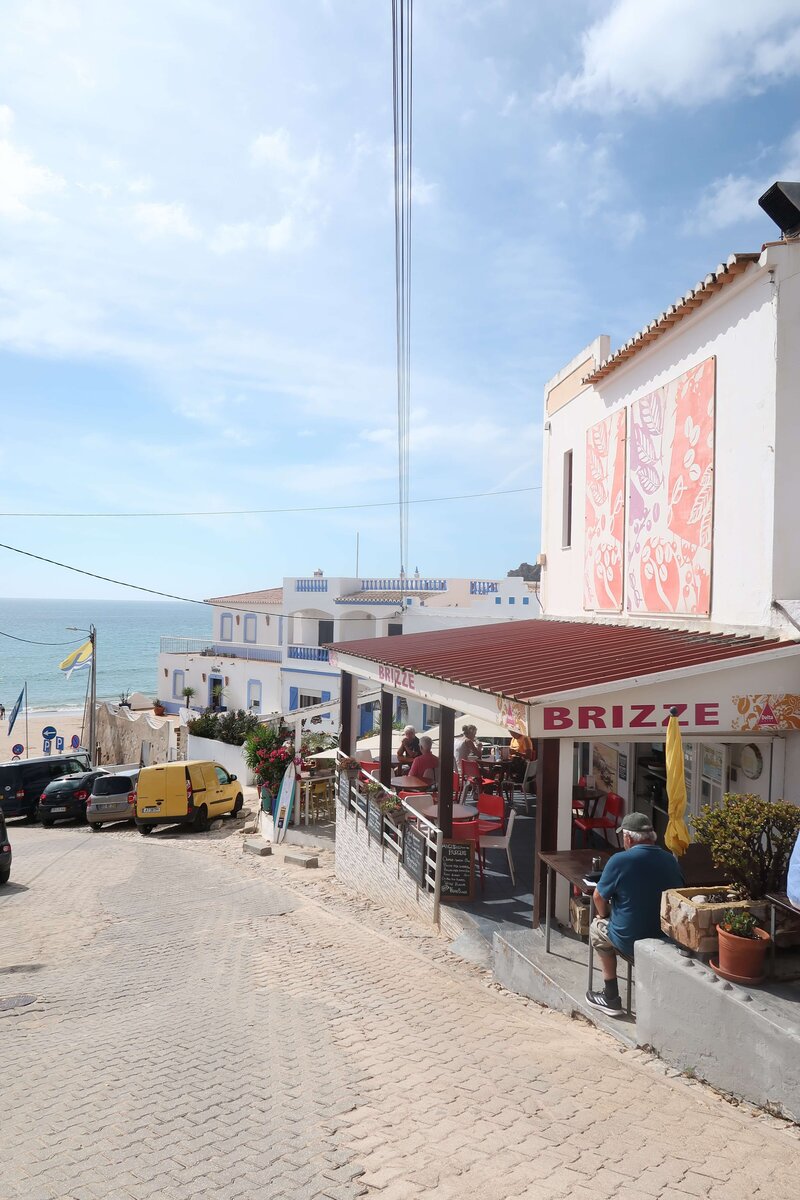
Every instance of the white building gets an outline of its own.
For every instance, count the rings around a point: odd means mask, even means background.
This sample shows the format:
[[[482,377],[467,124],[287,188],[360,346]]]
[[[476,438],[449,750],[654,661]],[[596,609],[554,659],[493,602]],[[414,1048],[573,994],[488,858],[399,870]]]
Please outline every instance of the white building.
[[[538,614],[538,585],[516,577],[495,579],[396,578],[326,577],[318,571],[311,577],[285,577],[282,587],[210,598],[212,629],[208,640],[162,636],[158,663],[159,698],[168,711],[177,711],[184,703],[183,688],[193,687],[192,708],[219,707],[248,710],[261,714],[288,713],[339,699],[339,672],[330,665],[326,644],[534,616]],[[437,719],[436,709],[398,698],[395,716],[427,727]],[[372,728],[372,701],[366,700],[360,721],[363,731]],[[329,720],[317,717],[315,724],[319,729],[339,727],[335,712]]]

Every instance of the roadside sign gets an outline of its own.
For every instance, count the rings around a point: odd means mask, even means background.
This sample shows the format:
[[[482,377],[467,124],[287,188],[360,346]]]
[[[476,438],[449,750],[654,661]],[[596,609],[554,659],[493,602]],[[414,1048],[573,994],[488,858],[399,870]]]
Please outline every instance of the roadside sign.
[[[71,749],[75,750],[79,749],[80,745],[80,738],[77,734],[73,734],[70,741]]]
[[[51,740],[57,736],[57,730],[52,726],[47,726],[42,729],[42,737],[47,740]]]
[[[15,756],[21,756],[24,752],[24,745],[17,743],[12,748],[12,754]]]
[[[52,743],[51,739],[44,739],[43,744],[43,753],[48,756],[51,752]]]
[[[55,740],[56,742],[56,750],[62,753],[65,747],[64,736],[57,736]]]

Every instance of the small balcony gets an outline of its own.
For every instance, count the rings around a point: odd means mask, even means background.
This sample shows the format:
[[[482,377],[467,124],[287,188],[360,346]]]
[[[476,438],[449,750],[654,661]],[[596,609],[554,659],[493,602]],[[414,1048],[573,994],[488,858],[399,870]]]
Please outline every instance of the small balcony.
[[[161,654],[196,655],[219,658],[240,659],[248,661],[273,662],[277,663],[281,662],[281,652],[279,647],[267,647],[231,642],[214,642],[208,639],[162,636],[160,640],[160,650]]]
[[[408,576],[377,579],[360,579],[360,588],[361,592],[379,591],[428,592],[447,591],[447,579],[426,579]]]
[[[305,645],[289,645],[287,648],[287,659],[321,662],[329,662],[329,651],[325,648],[317,646]]]
[[[328,580],[320,577],[312,577],[310,578],[297,578],[295,581],[295,592],[328,592]]]

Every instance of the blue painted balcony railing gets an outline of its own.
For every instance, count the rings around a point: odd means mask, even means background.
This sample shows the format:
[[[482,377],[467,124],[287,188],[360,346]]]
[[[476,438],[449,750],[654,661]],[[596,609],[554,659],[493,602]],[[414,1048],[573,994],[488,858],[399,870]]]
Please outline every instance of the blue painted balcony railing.
[[[447,579],[425,579],[414,577],[396,578],[370,579],[361,579],[360,584],[360,591],[403,591],[407,592],[424,591],[447,591]]]
[[[475,580],[470,580],[470,595],[487,595],[499,592],[499,585],[497,581]]]
[[[328,580],[320,577],[313,577],[311,578],[299,578],[295,580],[295,588],[296,592],[327,592],[328,588]]]
[[[291,659],[296,659],[310,661],[325,662],[329,662],[329,653],[327,649],[321,647],[306,645],[289,645],[287,648],[287,657]]]

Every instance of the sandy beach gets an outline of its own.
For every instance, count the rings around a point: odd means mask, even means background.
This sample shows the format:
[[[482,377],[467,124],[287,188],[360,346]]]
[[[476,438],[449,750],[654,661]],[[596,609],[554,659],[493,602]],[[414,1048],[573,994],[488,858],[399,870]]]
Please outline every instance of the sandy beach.
[[[41,756],[43,752],[42,730],[48,726],[54,727],[58,735],[64,737],[65,751],[70,750],[70,738],[76,734],[80,737],[83,720],[83,712],[79,709],[55,711],[28,710],[28,736],[27,743],[28,757]],[[8,726],[9,710],[7,707],[5,719],[0,723],[0,761],[7,761],[12,758],[12,747],[26,744],[26,730],[24,709],[18,716],[12,734],[8,736]],[[52,753],[56,754],[54,745]],[[24,751],[21,757],[25,757]]]

